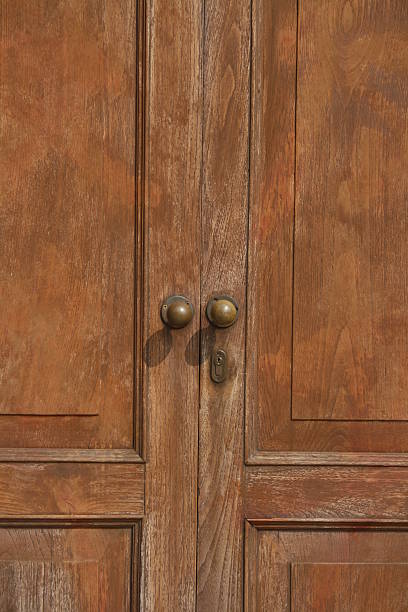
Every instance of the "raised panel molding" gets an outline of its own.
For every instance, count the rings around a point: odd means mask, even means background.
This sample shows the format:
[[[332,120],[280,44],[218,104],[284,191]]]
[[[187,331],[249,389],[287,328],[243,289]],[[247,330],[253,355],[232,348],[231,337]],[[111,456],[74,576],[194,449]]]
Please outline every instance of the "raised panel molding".
[[[408,522],[394,522],[346,521],[338,522],[306,520],[282,521],[245,522],[245,611],[250,612],[288,612],[299,609],[309,612],[328,610],[336,612],[357,612],[391,610],[398,612],[406,611],[408,604]]]
[[[37,324],[36,307],[49,306],[50,314],[54,313],[53,291],[58,291],[58,283],[52,283],[43,270],[32,262],[21,277],[23,285],[37,274],[43,278],[45,303],[37,304],[34,292],[27,291],[24,299],[30,300],[31,308],[19,309],[26,321],[36,320],[36,343],[27,331],[22,347],[16,335],[10,343],[4,342],[0,365],[3,386],[1,396],[0,461],[121,461],[142,462],[144,433],[143,403],[144,353],[145,344],[143,315],[145,296],[145,137],[147,86],[146,9],[144,0],[128,0],[119,11],[108,1],[101,19],[107,21],[101,35],[99,19],[92,19],[99,9],[98,2],[90,13],[71,12],[70,7],[60,6],[53,12],[47,11],[41,2],[33,14],[25,14],[24,19],[31,20],[30,28],[25,29],[18,7],[7,12],[7,25],[1,38],[5,66],[15,43],[22,63],[35,59],[36,71],[47,70],[47,63],[37,59],[49,47],[55,49],[49,56],[56,64],[54,76],[64,71],[58,65],[65,65],[66,99],[60,100],[62,120],[66,109],[72,124],[72,143],[69,138],[69,121],[59,121],[53,106],[44,116],[45,126],[31,120],[32,129],[43,129],[40,138],[24,127],[24,104],[30,105],[26,113],[36,113],[36,98],[41,92],[33,88],[32,97],[18,95],[19,104],[13,104],[13,97],[25,84],[28,73],[5,75],[5,101],[15,115],[15,128],[28,144],[18,166],[11,148],[4,157],[5,170],[11,169],[7,189],[27,177],[23,163],[34,164],[50,146],[58,155],[72,157],[72,164],[66,163],[66,169],[84,175],[81,185],[85,191],[94,185],[109,204],[108,230],[101,229],[100,248],[106,251],[105,234],[117,236],[113,242],[120,251],[116,258],[100,255],[100,269],[104,271],[104,283],[112,283],[118,275],[126,300],[112,287],[108,286],[107,316],[117,320],[116,328],[122,329],[115,354],[102,354],[102,365],[86,379],[86,368],[71,363],[75,352],[88,351],[85,339],[70,351],[70,345],[80,324],[74,325],[69,342],[55,342],[55,351],[67,351],[67,357],[63,362],[84,379],[72,385],[68,374],[63,381],[64,366],[60,368],[62,378],[49,372],[50,384],[55,384],[52,392],[48,389],[47,371],[40,375],[35,368],[52,356],[52,352],[43,350],[40,341],[52,328],[52,323],[40,312],[41,325]],[[94,236],[104,212],[97,208],[86,217],[93,200],[78,197],[76,218],[87,230],[75,231],[69,225],[70,216],[56,212],[51,202],[42,202],[41,192],[31,197],[29,210],[36,213],[44,223],[21,224],[21,232],[37,232],[34,243],[38,245],[47,234],[46,219],[50,230],[72,231],[79,240]],[[116,378],[107,382],[109,393],[101,391],[99,405],[92,401],[73,404],[85,383],[98,391],[106,368],[115,371]],[[66,206],[64,186],[73,188],[75,182],[58,170],[56,161],[45,160],[45,164],[61,188],[54,196]],[[93,176],[85,155],[89,146],[106,157],[105,174]],[[111,96],[101,112],[111,113],[108,130],[101,142],[98,127],[103,119],[98,115],[104,96]],[[54,100],[62,85],[52,80],[51,72],[43,80],[44,96]],[[88,266],[95,249],[73,254],[75,265]],[[43,248],[49,256],[51,281],[53,260],[69,271],[70,258],[62,259]],[[24,254],[21,250],[16,257],[11,257],[8,248],[0,252],[6,262],[17,265]],[[25,292],[7,300],[7,285],[4,299],[16,310]],[[14,319],[4,311],[3,328],[7,335]],[[74,55],[81,45],[86,46],[86,63]],[[60,53],[57,41],[62,38],[72,58]],[[114,344],[101,327],[103,337],[99,346]],[[16,232],[5,233],[4,246],[16,238]],[[10,352],[13,347],[21,351],[20,361],[13,360]],[[77,314],[95,312],[78,303]],[[126,326],[118,320],[118,309],[125,312]],[[75,131],[89,136],[75,144]],[[37,174],[32,179],[34,185],[41,179],[41,162]],[[34,398],[44,395],[41,405],[31,400],[27,392]],[[98,360],[90,353],[86,362],[95,364]],[[27,368],[32,368],[33,384],[29,383]],[[13,288],[18,288],[18,275],[13,274]],[[18,392],[11,388],[23,376]],[[6,134],[14,125],[11,119],[5,126]],[[71,317],[76,309],[66,301]],[[104,46],[98,43],[98,35],[105,36]],[[10,195],[3,205],[8,207],[13,201]],[[81,217],[81,201],[88,206]],[[101,63],[102,46],[107,59]],[[57,399],[65,396],[69,406]],[[65,283],[63,275],[58,275],[58,282]],[[110,85],[101,93],[105,80]],[[67,318],[61,317],[60,331]],[[38,295],[42,286],[40,281],[36,290]],[[23,328],[17,320],[19,334]],[[20,391],[24,382],[28,390]],[[116,205],[119,200],[124,203],[122,207]],[[19,145],[12,137],[9,142]],[[124,230],[125,238],[117,233]],[[124,123],[130,129],[122,130]]]
[[[324,2],[327,10],[315,13],[312,2],[255,0],[252,4],[252,62],[247,320],[246,385],[246,431],[245,452],[247,465],[349,465],[408,466],[408,418],[404,390],[406,351],[405,332],[407,315],[404,222],[405,183],[401,154],[406,149],[407,131],[403,112],[408,90],[399,49],[405,39],[406,3],[400,0],[385,10],[382,3],[355,2],[353,11],[343,13],[343,3]],[[326,147],[331,139],[342,163],[330,165]],[[358,72],[348,62],[348,57],[357,57]],[[378,51],[386,45],[389,52],[386,57]],[[315,221],[323,218],[325,232]],[[395,197],[391,202],[391,186],[395,185]]]
[[[0,523],[0,610],[15,610],[19,612],[39,611],[74,612],[80,610],[84,612],[124,612],[130,609],[139,609],[140,544],[141,530],[140,522],[110,524],[105,522],[81,523],[51,523],[47,521],[22,524]]]

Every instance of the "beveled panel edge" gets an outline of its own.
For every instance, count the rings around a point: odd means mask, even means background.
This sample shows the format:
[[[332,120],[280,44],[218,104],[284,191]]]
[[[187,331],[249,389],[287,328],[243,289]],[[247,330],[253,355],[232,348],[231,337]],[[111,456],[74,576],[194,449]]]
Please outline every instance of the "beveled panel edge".
[[[257,395],[256,388],[251,397],[251,386],[255,388],[256,384],[251,376],[251,372],[254,367],[253,363],[256,359],[253,342],[249,342],[247,337],[247,350],[245,380],[245,464],[249,466],[299,465],[378,466],[408,466],[408,453],[394,452],[390,444],[390,452],[383,451],[373,452],[368,451],[336,452],[326,452],[314,450],[306,451],[296,450],[290,451],[266,450],[260,439],[260,431],[270,423],[273,431],[272,408],[267,408],[269,420],[259,421],[259,401],[256,405]],[[257,42],[260,35],[257,29],[259,25],[257,20],[261,14],[263,0],[254,0],[252,7],[252,36],[254,43],[251,53],[251,62],[253,83],[250,109],[252,120],[250,125],[251,139],[255,133],[256,124],[255,117],[258,91],[256,77],[256,66],[258,49]],[[344,419],[315,419],[293,418],[291,409],[288,413],[289,419],[287,425],[296,424],[327,424],[366,423],[370,425],[374,423],[385,424],[388,420],[366,419],[358,419],[351,421]],[[296,58],[293,82],[293,95],[295,110],[293,117],[294,132],[296,135],[296,101],[298,45],[296,47]],[[251,152],[250,160],[252,181],[256,172],[256,159]],[[273,404],[279,414],[283,403],[281,398]],[[296,38],[298,44],[299,26],[298,22],[299,12],[297,6],[296,11],[296,21],[297,25]],[[397,426],[403,425],[408,421],[401,419],[390,421]],[[247,335],[250,328],[250,318],[248,308],[246,313],[247,327]],[[294,10],[295,3],[287,3],[288,10]],[[297,449],[301,448],[301,443],[295,443]],[[272,35],[269,43],[274,46]],[[280,49],[283,54],[285,47],[281,45]],[[291,328],[293,332],[293,322],[291,317]],[[293,252],[290,259],[293,263]],[[279,74],[275,74],[275,78],[279,78]],[[250,287],[250,277],[247,283]],[[288,61],[285,55],[284,62]],[[254,189],[251,183],[250,190]],[[305,433],[310,436],[310,431]],[[252,201],[250,198],[250,209]],[[282,226],[279,231],[282,233]],[[291,354],[293,359],[293,349]],[[296,158],[296,153],[293,162]]]
[[[145,273],[147,257],[146,250],[147,246],[145,218],[146,204],[146,115],[148,92],[148,53],[147,30],[147,0],[137,0],[136,47],[137,58],[136,63],[137,74],[136,79],[136,127],[135,144],[136,148],[135,163],[135,214],[134,259],[135,263],[134,276],[134,381],[133,404],[133,449],[137,455],[145,456],[146,423],[144,416],[144,372],[143,351],[146,332],[146,324],[144,320],[146,288],[146,282]]]
[[[115,519],[108,519],[104,518],[96,519],[83,519],[79,518],[62,520],[57,518],[47,517],[46,518],[28,519],[24,518],[7,520],[0,519],[0,529],[42,529],[61,529],[65,530],[74,529],[93,529],[97,530],[112,529],[121,529],[130,530],[130,542],[131,546],[130,563],[130,572],[129,577],[131,610],[139,611],[140,607],[140,577],[142,568],[141,547],[141,543],[143,524],[143,518]]]
[[[84,528],[104,529],[115,528],[123,528],[125,529],[137,527],[142,528],[143,522],[143,517],[97,517],[79,516],[64,518],[57,516],[40,516],[36,517],[24,517],[0,518],[0,529],[5,528],[18,528],[22,529],[41,528],[45,529]]]
[[[37,448],[10,448],[8,449],[0,449],[0,463],[23,463],[28,462],[51,463],[68,463],[144,463],[144,459],[139,455],[135,449],[47,449]]]
[[[269,531],[277,532],[281,531],[292,532],[339,532],[351,532],[372,534],[376,532],[408,532],[408,520],[392,520],[386,519],[382,520],[350,519],[316,519],[312,518],[300,519],[287,519],[283,518],[257,519],[246,518],[244,522],[245,544],[244,562],[245,566],[244,591],[245,610],[258,610],[259,593],[257,587],[257,581],[259,557],[259,539],[262,533]]]
[[[128,449],[88,449],[78,448],[68,449],[38,448],[0,448],[0,462],[110,462],[143,463],[144,449],[145,429],[143,381],[144,373],[143,353],[144,339],[144,328],[143,315],[145,294],[145,266],[146,262],[145,235],[145,208],[146,204],[145,191],[146,114],[148,58],[146,0],[136,0],[136,33],[135,38],[136,56],[135,125],[136,129],[135,140],[135,188],[134,259],[134,324],[133,375],[132,428],[133,446]],[[91,411],[71,414],[45,415],[62,417],[66,416],[83,417],[99,416],[99,412]],[[29,412],[4,413],[0,416],[40,416]]]
[[[408,531],[408,519],[397,521],[388,519],[380,520],[352,519],[347,520],[333,518],[332,520],[322,519],[275,519],[271,518],[265,519],[256,519],[246,518],[244,521],[257,530],[284,530],[288,531],[295,530],[350,530],[354,531],[359,530],[379,530],[383,531],[396,530]]]
[[[358,453],[346,452],[301,452],[293,451],[281,452],[254,450],[246,457],[245,464],[249,466],[286,465],[307,465],[316,466],[320,465],[363,466],[408,466],[408,453],[378,453],[362,452]]]

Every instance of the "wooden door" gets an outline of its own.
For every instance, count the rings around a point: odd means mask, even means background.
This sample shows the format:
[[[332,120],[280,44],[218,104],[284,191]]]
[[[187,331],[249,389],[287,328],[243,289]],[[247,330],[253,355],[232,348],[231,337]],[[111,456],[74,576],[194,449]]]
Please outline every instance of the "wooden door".
[[[408,607],[408,482],[407,335],[408,53],[408,5],[402,0],[3,0],[0,4],[0,612],[238,611],[405,611]],[[160,319],[160,304],[171,294],[186,294],[197,312],[191,325],[172,331]],[[207,302],[216,294],[233,296],[239,307],[236,324],[218,330],[206,319]],[[211,381],[211,355],[219,347],[228,354],[228,377],[222,384]]]
[[[201,281],[202,322],[207,301],[213,293],[231,294],[239,304],[239,320],[228,330],[203,326],[200,418],[198,574],[197,610],[265,612],[402,611],[408,610],[408,399],[408,293],[407,205],[408,201],[408,4],[403,0],[231,0],[227,2],[205,1],[202,216],[203,222]],[[218,385],[211,382],[208,356],[215,347],[225,349],[231,366],[228,381]]]
[[[0,265],[0,612],[119,612],[131,610],[190,610],[195,606],[196,510],[198,403],[198,364],[197,319],[186,329],[173,334],[161,324],[160,303],[172,293],[185,293],[196,304],[199,296],[199,234],[198,211],[201,144],[201,17],[199,0],[38,0],[1,0],[0,5]]]

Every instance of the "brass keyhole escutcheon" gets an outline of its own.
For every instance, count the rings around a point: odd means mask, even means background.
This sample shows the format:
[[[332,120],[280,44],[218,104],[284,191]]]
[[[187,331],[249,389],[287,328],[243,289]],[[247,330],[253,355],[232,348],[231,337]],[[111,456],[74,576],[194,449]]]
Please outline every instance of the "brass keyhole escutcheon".
[[[174,295],[166,299],[161,306],[161,318],[166,325],[174,329],[179,329],[188,325],[192,319],[194,314],[194,310],[190,300],[184,296],[180,295]]]
[[[231,296],[214,296],[209,302],[207,306],[206,313],[209,320],[214,326],[221,328],[227,328],[234,324],[238,316],[238,306],[235,300]]]

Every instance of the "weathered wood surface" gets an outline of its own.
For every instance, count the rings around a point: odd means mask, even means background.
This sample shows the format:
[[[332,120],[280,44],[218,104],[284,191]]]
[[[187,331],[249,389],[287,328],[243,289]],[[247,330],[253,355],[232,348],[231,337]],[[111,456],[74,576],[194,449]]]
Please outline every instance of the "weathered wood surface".
[[[155,610],[194,610],[196,599],[196,558],[199,378],[198,373],[199,331],[199,316],[195,316],[191,324],[182,330],[170,330],[163,325],[159,315],[161,302],[173,293],[186,295],[198,311],[199,302],[200,194],[202,91],[201,55],[202,33],[201,0],[155,0],[148,3],[149,48],[148,103],[146,110],[146,171],[145,180],[146,216],[146,284],[144,344],[144,404],[146,419],[146,514],[143,533],[142,611],[149,612]]]
[[[198,611],[239,611],[242,605],[242,558],[243,540],[242,517],[243,434],[246,285],[246,252],[248,173],[250,15],[250,1],[232,0],[221,3],[216,0],[207,0],[205,4],[204,77],[204,102],[202,211],[201,310],[202,333],[201,340],[200,419],[198,570]],[[239,305],[238,321],[230,328],[216,330],[210,326],[204,313],[209,298],[218,293],[231,295]],[[226,349],[229,365],[228,379],[218,386],[210,378],[210,356],[214,348]]]

